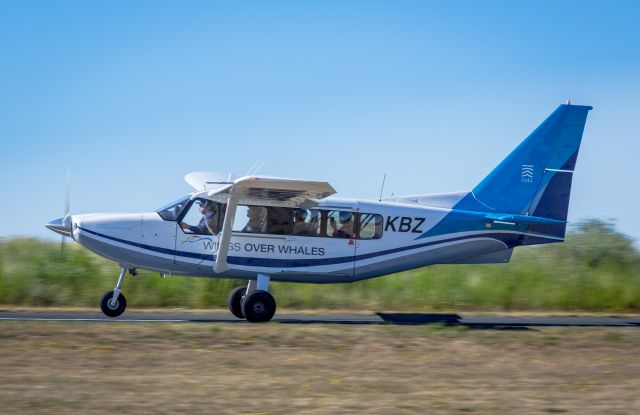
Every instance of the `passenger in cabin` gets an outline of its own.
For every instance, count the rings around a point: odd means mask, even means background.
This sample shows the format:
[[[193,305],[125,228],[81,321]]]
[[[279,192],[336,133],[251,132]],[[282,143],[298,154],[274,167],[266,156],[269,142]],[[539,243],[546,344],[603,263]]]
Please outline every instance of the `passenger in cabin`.
[[[300,235],[309,236],[314,234],[311,228],[311,224],[306,222],[307,214],[307,209],[294,209],[294,216],[293,235]]]
[[[285,235],[290,232],[292,221],[292,214],[291,209],[283,207],[271,207],[267,208],[266,217],[266,233],[276,235]]]
[[[218,232],[217,205],[213,202],[199,199],[195,203],[199,205],[199,210],[202,215],[202,217],[197,226],[189,225],[183,222],[179,223],[182,229],[188,230],[196,234],[217,234]]]
[[[311,211],[310,209],[310,216],[309,225],[308,225],[312,235],[318,235],[318,232],[321,219],[321,215],[319,210],[312,209]]]
[[[332,216],[330,219],[330,224],[333,230],[332,236],[338,238],[355,238],[354,229],[354,225],[353,214],[350,212],[339,212],[339,216],[340,228],[338,228],[335,220]]]
[[[249,233],[264,233],[266,226],[266,216],[267,210],[265,207],[253,206],[249,206],[247,210],[247,216],[249,220],[245,226],[242,230],[242,232]]]

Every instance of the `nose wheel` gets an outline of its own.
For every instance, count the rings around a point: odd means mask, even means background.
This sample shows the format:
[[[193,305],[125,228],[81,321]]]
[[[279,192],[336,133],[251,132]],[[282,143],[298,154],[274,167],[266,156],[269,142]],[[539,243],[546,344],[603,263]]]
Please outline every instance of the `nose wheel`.
[[[123,294],[119,293],[117,297],[114,297],[114,291],[109,291],[104,294],[101,300],[100,306],[102,311],[106,316],[111,317],[117,317],[121,315],[124,311],[126,307],[126,300]]]
[[[120,291],[126,270],[126,268],[121,268],[121,271],[116,286],[113,291],[106,292],[103,296],[100,303],[100,308],[105,315],[109,317],[118,317],[125,311],[126,305],[126,300],[124,296]]]

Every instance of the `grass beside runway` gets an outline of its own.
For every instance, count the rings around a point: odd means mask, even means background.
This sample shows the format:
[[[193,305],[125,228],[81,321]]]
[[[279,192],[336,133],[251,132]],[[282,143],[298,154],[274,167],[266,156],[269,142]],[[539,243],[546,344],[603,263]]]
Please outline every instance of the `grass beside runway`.
[[[640,412],[640,330],[633,328],[548,328],[537,330],[474,330],[436,325],[420,326],[380,326],[269,324],[144,324],[61,322],[4,322],[0,322],[0,403],[0,413],[154,413],[227,414],[246,413],[314,413],[323,414],[356,413],[404,414],[417,413],[499,413],[538,414],[542,413],[623,414]]]
[[[272,283],[271,288],[280,308],[364,310],[388,309],[403,310],[549,310],[634,312],[640,309],[640,253],[629,238],[617,232],[611,224],[598,221],[586,221],[575,227],[565,243],[533,247],[516,248],[511,264],[483,265],[438,265],[356,283],[324,285]],[[71,243],[67,244],[65,255],[61,257],[59,244],[26,239],[0,241],[0,305],[96,307],[105,291],[114,288],[118,272],[117,265]],[[126,277],[122,290],[130,307],[165,307],[170,306],[200,308],[225,307],[229,292],[243,281],[177,277],[162,279],[156,274],[142,271],[137,278]]]

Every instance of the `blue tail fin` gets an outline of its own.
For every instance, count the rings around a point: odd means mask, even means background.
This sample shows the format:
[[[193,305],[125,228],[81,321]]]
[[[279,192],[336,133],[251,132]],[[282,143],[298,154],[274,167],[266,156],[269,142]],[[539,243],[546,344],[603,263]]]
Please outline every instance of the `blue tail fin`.
[[[489,174],[473,189],[471,197],[476,200],[468,200],[469,205],[473,204],[477,210],[535,216],[566,221],[572,177],[588,112],[592,106],[561,105]],[[484,208],[478,209],[479,204]]]

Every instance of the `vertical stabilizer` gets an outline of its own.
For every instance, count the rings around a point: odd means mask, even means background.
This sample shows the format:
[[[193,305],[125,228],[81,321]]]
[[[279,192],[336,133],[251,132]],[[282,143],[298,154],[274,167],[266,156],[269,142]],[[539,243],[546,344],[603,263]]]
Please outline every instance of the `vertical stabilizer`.
[[[593,107],[562,104],[544,121],[482,181],[472,191],[473,197],[491,211],[536,216],[566,221],[572,178],[588,112]]]

